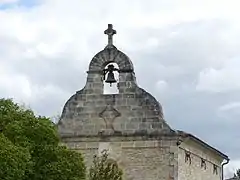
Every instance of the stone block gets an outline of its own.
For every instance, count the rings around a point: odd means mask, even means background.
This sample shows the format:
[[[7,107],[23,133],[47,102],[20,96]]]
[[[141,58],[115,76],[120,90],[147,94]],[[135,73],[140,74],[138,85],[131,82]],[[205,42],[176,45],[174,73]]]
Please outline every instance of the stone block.
[[[139,124],[139,129],[150,129],[150,124],[147,122],[143,122]]]
[[[127,142],[122,142],[121,145],[122,148],[130,148],[134,147],[134,142],[132,141],[125,141]]]
[[[75,148],[78,149],[86,149],[87,147],[87,143],[83,142],[84,143],[79,142],[75,144]]]
[[[146,141],[145,142],[145,146],[151,148],[151,147],[155,147],[155,141],[148,140]]]
[[[139,123],[135,123],[129,122],[130,123],[126,123],[126,129],[129,130],[134,130],[139,129]]]
[[[141,147],[146,147],[146,145],[145,141],[135,141],[134,143],[134,147],[138,148]]]
[[[89,149],[98,149],[99,145],[99,143],[97,142],[90,142],[86,143],[86,148]]]
[[[162,123],[161,122],[159,123],[153,122],[151,125],[153,129],[162,129]]]

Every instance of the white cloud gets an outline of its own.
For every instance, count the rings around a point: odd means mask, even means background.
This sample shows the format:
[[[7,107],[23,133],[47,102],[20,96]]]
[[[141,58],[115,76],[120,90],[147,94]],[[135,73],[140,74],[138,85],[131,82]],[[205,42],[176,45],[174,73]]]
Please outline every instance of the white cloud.
[[[227,111],[237,108],[235,109],[239,109],[240,107],[240,102],[232,102],[227,104],[226,104],[220,107],[219,110],[222,111]]]
[[[159,80],[156,84],[157,91],[160,93],[163,93],[167,90],[168,86],[167,82],[162,80]]]
[[[17,74],[18,75],[9,74],[2,68],[0,68],[0,91],[2,95],[9,96],[15,96],[12,98],[20,99],[18,98],[28,100],[31,96],[31,91],[30,84],[27,77],[25,75],[21,75]]]
[[[204,70],[200,72],[197,86],[197,90],[201,91],[220,92],[224,92],[228,91],[239,90],[240,88],[240,80],[239,82],[240,73],[239,68],[240,70],[240,62],[238,58],[237,59],[231,60],[226,61],[222,66],[224,66],[218,69],[214,68],[207,68]]]
[[[228,123],[231,122],[237,122],[239,121],[240,113],[240,102],[232,102],[225,104],[221,106],[217,109],[217,112],[216,112],[218,116],[224,118]]]

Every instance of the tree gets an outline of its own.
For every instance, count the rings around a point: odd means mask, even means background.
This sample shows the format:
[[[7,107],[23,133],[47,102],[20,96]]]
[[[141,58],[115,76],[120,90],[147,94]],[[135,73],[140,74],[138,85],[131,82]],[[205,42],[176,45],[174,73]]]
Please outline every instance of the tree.
[[[108,158],[108,154],[106,150],[104,150],[101,156],[94,156],[93,165],[90,169],[89,172],[89,180],[122,180],[122,171],[118,166],[117,162]]]
[[[78,180],[85,179],[85,166],[81,154],[77,152],[68,149],[64,146],[60,144],[60,139],[59,139],[55,124],[51,122],[49,118],[34,115],[33,111],[24,107],[20,106],[9,99],[0,99],[0,179],[4,180]]]

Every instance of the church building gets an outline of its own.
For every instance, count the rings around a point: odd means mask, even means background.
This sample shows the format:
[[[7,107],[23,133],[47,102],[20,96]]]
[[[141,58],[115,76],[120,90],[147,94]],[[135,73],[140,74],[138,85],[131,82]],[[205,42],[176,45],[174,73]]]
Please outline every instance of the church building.
[[[90,62],[85,86],[70,97],[64,106],[61,117],[57,126],[61,139],[68,147],[80,152],[83,154],[87,167],[91,165],[94,155],[98,155],[104,150],[108,150],[110,158],[116,160],[123,172],[124,180],[221,180],[223,175],[223,166],[228,163],[229,157],[193,135],[185,132],[172,129],[165,120],[161,104],[150,93],[139,87],[136,81],[133,64],[129,57],[113,45],[113,36],[116,32],[110,23],[107,30],[103,31],[108,37],[108,43],[104,49],[96,54]],[[104,93],[103,89],[106,82],[110,87],[116,85],[118,92],[109,94]]]

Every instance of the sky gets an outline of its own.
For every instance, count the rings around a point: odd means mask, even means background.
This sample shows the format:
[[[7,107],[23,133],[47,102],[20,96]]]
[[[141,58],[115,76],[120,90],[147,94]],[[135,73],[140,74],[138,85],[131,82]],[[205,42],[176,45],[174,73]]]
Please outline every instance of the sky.
[[[86,73],[90,61],[95,54],[104,48],[107,42],[107,38],[103,31],[107,28],[107,24],[112,23],[117,32],[114,38],[114,43],[117,48],[127,54],[134,64],[138,84],[157,98],[163,107],[166,120],[172,128],[182,130],[191,133],[230,156],[231,161],[226,169],[227,176],[231,176],[235,169],[240,167],[240,146],[237,142],[240,137],[240,83],[238,79],[240,75],[240,31],[239,12],[240,0],[234,0],[134,0],[104,0],[100,1],[94,0],[64,0],[0,0],[0,98],[12,98],[16,101],[30,107],[38,114],[53,117],[60,114],[65,103],[71,95],[84,86],[86,81]]]

